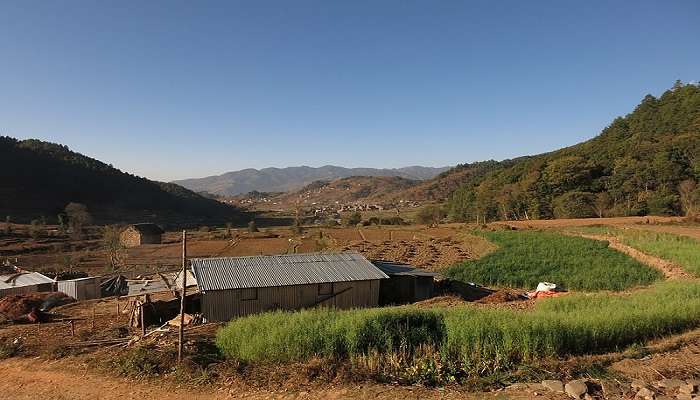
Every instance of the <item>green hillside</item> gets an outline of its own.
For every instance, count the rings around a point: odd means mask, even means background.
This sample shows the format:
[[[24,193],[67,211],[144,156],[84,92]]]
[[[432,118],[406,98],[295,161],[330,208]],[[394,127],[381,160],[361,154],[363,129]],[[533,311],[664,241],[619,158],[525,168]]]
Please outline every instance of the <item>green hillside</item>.
[[[449,213],[455,220],[497,219],[574,218],[579,217],[643,215],[678,215],[684,213],[679,187],[683,181],[688,188],[700,178],[700,85],[678,83],[658,98],[647,95],[631,114],[616,119],[596,137],[588,141],[553,152],[523,159],[513,164],[503,163],[488,174],[476,177],[451,194],[448,203]],[[700,197],[696,189],[694,197]]]
[[[141,220],[164,222],[236,221],[241,219],[242,213],[235,208],[201,196],[178,185],[152,181],[123,172],[107,164],[72,151],[65,146],[31,139],[21,141],[8,137],[0,137],[0,161],[4,165],[0,169],[0,214],[3,219],[9,215],[15,222],[25,222],[33,218],[45,217],[52,221],[71,202],[84,203],[98,221],[110,222],[115,221],[131,222]]]

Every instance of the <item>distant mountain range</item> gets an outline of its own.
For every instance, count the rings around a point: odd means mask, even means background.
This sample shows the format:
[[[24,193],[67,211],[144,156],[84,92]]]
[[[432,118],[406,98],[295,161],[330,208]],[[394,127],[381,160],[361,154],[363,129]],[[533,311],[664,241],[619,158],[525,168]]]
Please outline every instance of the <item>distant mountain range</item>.
[[[247,169],[225,173],[221,175],[201,178],[179,180],[172,182],[197,192],[204,192],[224,196],[232,196],[254,191],[263,192],[286,192],[299,189],[316,181],[328,181],[355,176],[367,176],[398,177],[413,180],[425,180],[430,179],[450,169],[450,167],[434,167],[412,166],[402,168],[390,169],[362,168],[348,168],[329,165],[317,168],[305,166],[281,168]]]

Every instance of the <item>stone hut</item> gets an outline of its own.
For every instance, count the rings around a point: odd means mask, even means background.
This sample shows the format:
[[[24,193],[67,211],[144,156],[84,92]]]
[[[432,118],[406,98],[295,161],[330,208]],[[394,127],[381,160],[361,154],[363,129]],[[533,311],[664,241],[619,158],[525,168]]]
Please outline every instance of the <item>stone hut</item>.
[[[126,247],[136,247],[145,244],[161,244],[161,240],[164,230],[157,225],[152,223],[141,223],[130,225],[120,233],[120,242]]]

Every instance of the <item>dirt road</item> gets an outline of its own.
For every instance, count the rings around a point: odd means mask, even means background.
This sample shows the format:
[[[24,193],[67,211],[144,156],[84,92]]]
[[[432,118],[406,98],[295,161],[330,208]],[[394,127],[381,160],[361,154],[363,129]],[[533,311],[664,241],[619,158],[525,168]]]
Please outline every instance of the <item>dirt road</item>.
[[[431,399],[505,399],[522,400],[533,398],[533,391],[520,389],[516,391],[502,391],[490,393],[466,393],[454,390],[384,385],[368,383],[363,385],[311,387],[292,391],[265,391],[218,386],[189,388],[160,385],[151,381],[135,382],[127,379],[104,376],[79,365],[71,365],[66,361],[45,361],[38,359],[15,359],[0,361],[0,398],[18,400],[140,400],[157,399],[168,400],[277,399],[307,399],[311,400],[332,399],[367,399],[390,400]],[[539,399],[549,400],[566,399],[567,397],[559,395],[542,395],[540,390]]]

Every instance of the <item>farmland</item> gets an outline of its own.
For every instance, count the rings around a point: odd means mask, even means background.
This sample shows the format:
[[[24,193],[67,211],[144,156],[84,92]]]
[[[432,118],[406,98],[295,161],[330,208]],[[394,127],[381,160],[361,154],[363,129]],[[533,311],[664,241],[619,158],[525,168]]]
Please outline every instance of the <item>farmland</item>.
[[[469,261],[453,266],[447,274],[456,279],[467,282],[475,282],[483,285],[525,288],[534,288],[540,281],[555,282],[569,289],[590,291],[601,290],[621,290],[640,285],[647,285],[660,278],[660,273],[608,247],[606,242],[582,238],[565,236],[547,232],[534,232],[501,231],[482,233],[485,238],[498,245],[499,249],[477,260]]]
[[[313,389],[322,399],[329,381],[335,381],[350,398],[357,394],[357,380],[372,393],[383,393],[383,382],[446,387],[442,397],[463,397],[465,388],[478,387],[493,390],[514,382],[537,381],[540,377],[577,378],[588,371],[569,367],[569,363],[593,364],[592,368],[638,370],[644,361],[628,356],[640,347],[654,354],[650,343],[661,340],[676,340],[686,343],[674,347],[677,356],[690,362],[700,319],[700,286],[691,276],[667,281],[657,269],[609,247],[605,241],[574,237],[578,235],[609,237],[660,258],[674,257],[674,253],[654,252],[654,246],[681,249],[691,255],[695,239],[651,230],[679,228],[690,234],[699,229],[693,225],[669,224],[663,220],[650,224],[633,218],[606,220],[610,225],[600,226],[600,220],[589,220],[587,225],[577,220],[542,223],[535,229],[504,230],[502,223],[481,227],[453,224],[434,226],[304,227],[301,233],[285,227],[263,228],[260,232],[212,227],[190,231],[188,252],[191,257],[226,256],[322,251],[358,250],[369,257],[408,262],[459,279],[519,293],[532,289],[538,281],[554,281],[572,292],[554,299],[512,301],[490,304],[436,300],[424,304],[356,310],[309,309],[296,312],[276,311],[237,319],[225,325],[211,323],[187,328],[189,366],[183,370],[176,367],[173,351],[177,335],[173,329],[161,331],[149,326],[150,336],[127,346],[130,337],[140,335],[129,327],[128,299],[109,298],[71,304],[58,310],[62,315],[76,318],[74,335],[67,323],[48,323],[38,326],[8,325],[0,329],[0,342],[12,357],[37,356],[62,362],[69,360],[112,377],[147,378],[141,390],[148,392],[156,375],[160,385],[177,385],[180,379],[218,386],[232,384],[240,393],[274,395],[276,384],[293,393]],[[92,261],[74,266],[91,273],[104,271],[104,253],[97,231],[80,240],[48,236],[36,241],[23,232],[26,226],[16,225],[14,239],[4,241],[4,251],[13,253],[24,265],[39,265],[53,259],[60,263],[62,252],[36,250],[36,246],[61,244],[68,254],[75,252]],[[128,249],[124,273],[132,275],[176,269],[180,260],[179,232],[167,232],[161,245],[149,245]],[[6,374],[16,376],[16,369],[27,368],[23,361],[8,361]],[[527,389],[508,389],[512,398],[529,398],[533,394]],[[107,340],[117,343],[103,348],[86,344]],[[438,396],[434,389],[424,389],[423,398]],[[675,262],[687,267],[688,261],[678,255]],[[686,379],[694,376],[675,372],[672,376]],[[665,346],[657,357],[668,357]],[[662,373],[668,373],[663,365],[654,365]],[[668,240],[686,245],[667,246]],[[290,376],[303,383],[287,383]],[[10,344],[22,337],[19,348]]]

